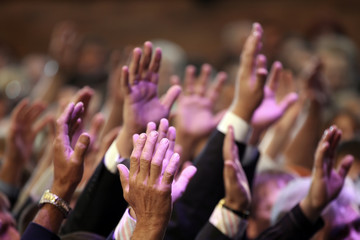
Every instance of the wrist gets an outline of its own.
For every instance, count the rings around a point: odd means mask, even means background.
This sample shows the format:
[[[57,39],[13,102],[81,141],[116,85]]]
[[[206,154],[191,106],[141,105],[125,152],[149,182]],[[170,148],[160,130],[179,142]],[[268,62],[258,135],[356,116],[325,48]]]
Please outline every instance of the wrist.
[[[322,211],[325,208],[321,206],[314,206],[311,204],[311,200],[307,197],[301,201],[299,205],[304,214],[310,222],[315,223],[317,220],[321,215]]]
[[[50,191],[52,193],[56,195],[68,203],[70,202],[73,194],[76,188],[77,184],[74,186],[67,186],[63,184],[56,184],[54,180],[54,183],[51,188]]]
[[[130,131],[125,128],[127,127],[122,127],[115,141],[116,141],[116,145],[119,155],[124,158],[130,158],[131,153],[133,145],[132,138],[135,133],[131,133]]]
[[[237,104],[235,105],[231,105],[229,109],[229,111],[230,111],[234,114],[241,118],[245,121],[250,124],[251,122],[252,116],[254,111],[251,111],[246,108],[246,106],[242,106]]]
[[[243,203],[234,201],[230,201],[225,198],[226,199],[222,199],[219,203],[221,206],[229,210],[237,215],[242,218],[246,219],[249,217],[250,213],[248,210],[249,206],[249,204],[244,202]]]

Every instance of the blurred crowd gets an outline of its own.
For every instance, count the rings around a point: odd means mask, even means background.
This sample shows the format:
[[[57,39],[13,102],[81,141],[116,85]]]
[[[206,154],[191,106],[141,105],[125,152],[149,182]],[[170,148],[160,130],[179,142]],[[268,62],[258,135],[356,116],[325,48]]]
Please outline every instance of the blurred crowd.
[[[11,48],[0,43],[0,239],[247,239],[360,239],[360,83],[358,49],[344,29],[336,22],[325,22],[314,25],[306,36],[292,33],[279,34],[276,28],[269,26],[263,30],[260,24],[246,21],[235,22],[225,26],[222,34],[223,54],[214,68],[206,62],[192,62],[179,44],[163,39],[155,39],[140,46],[126,46],[122,49],[110,49],[101,38],[84,36],[74,23],[65,21],[56,25],[51,35],[47,54],[30,54],[20,59],[16,58]]]

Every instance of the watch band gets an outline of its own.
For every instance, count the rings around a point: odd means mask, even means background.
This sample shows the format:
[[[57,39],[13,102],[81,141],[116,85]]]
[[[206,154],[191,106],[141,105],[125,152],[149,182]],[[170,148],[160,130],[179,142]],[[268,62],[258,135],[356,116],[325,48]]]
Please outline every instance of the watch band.
[[[219,203],[221,206],[229,210],[238,216],[244,219],[248,219],[249,215],[250,215],[249,211],[241,211],[235,210],[225,205],[225,199],[221,199]]]
[[[71,210],[71,209],[68,203],[64,200],[56,195],[57,194],[52,193],[48,190],[46,190],[42,196],[39,203],[39,207],[41,207],[45,204],[48,203],[53,205],[59,209],[63,214],[65,218],[66,218]]]

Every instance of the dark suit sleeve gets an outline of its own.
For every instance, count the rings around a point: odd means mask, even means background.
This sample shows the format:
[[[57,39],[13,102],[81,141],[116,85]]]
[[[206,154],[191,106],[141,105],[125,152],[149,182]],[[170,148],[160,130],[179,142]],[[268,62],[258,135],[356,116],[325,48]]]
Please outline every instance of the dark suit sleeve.
[[[25,231],[21,238],[23,240],[60,240],[60,238],[54,233],[43,227],[42,226],[35,223],[31,222]]]
[[[319,230],[323,227],[324,223],[321,217],[314,225],[309,221],[303,213],[298,203],[290,212],[289,212],[276,224],[266,230],[255,239],[258,240],[304,240],[309,239]]]
[[[102,236],[107,237],[111,231],[115,228],[128,205],[123,196],[123,192],[118,174],[113,174],[108,171],[102,160],[87,184],[84,190],[80,196],[74,209],[70,214],[66,222],[61,231],[62,235],[77,231],[85,231],[95,233]]]
[[[230,238],[226,236],[213,225],[209,222],[208,221],[198,234],[195,239],[196,240],[231,240]]]
[[[220,199],[224,197],[223,166],[223,157],[222,152],[223,142],[225,135],[217,130],[215,130],[209,139],[204,149],[197,158],[194,163],[197,168],[197,172],[188,185],[184,195],[174,204],[173,213],[166,232],[165,239],[169,239],[173,240],[178,239],[194,239],[200,230],[208,220],[213,210]],[[256,166],[258,155],[253,161],[249,161],[248,165],[243,165],[244,170],[248,178],[250,185],[251,184]],[[237,143],[239,154],[241,161],[244,154],[246,145],[242,143]]]

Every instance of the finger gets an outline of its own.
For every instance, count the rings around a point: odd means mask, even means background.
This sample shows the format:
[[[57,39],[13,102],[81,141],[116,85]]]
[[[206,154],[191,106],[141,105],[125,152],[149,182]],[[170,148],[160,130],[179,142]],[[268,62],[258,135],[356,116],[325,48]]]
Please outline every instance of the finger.
[[[128,192],[129,188],[129,169],[123,164],[118,164],[117,167],[119,171],[120,176],[120,180],[122,187],[125,200],[126,200],[126,197],[125,197]]]
[[[237,183],[236,168],[235,162],[232,160],[225,160],[224,165],[224,171],[223,169],[224,179],[225,191],[227,192],[231,190],[231,186],[236,183]]]
[[[298,99],[298,94],[293,92],[288,94],[284,97],[284,99],[279,103],[279,107],[283,113],[287,111],[288,108],[289,110],[289,107],[293,105]]]
[[[167,166],[164,173],[161,184],[165,185],[166,186],[171,186],[172,182],[173,182],[174,176],[179,166],[180,162],[180,158],[179,154],[175,153],[174,153],[171,158],[168,165]]]
[[[144,182],[148,177],[150,173],[150,168],[151,160],[153,156],[155,147],[157,142],[158,135],[159,135],[157,131],[152,131],[148,136],[146,141],[142,152],[140,158],[140,166],[138,175],[140,182]]]
[[[68,123],[70,120],[71,115],[74,109],[74,103],[69,103],[63,112],[60,116],[57,121],[57,135],[68,135],[69,128]]]
[[[154,57],[151,62],[150,69],[151,72],[153,73],[157,73],[159,72],[162,56],[162,52],[160,48],[156,48],[155,50]]]
[[[139,48],[135,48],[133,51],[132,58],[130,63],[129,72],[129,83],[131,86],[138,83],[140,81],[139,70],[139,66],[142,53],[142,50]]]
[[[282,66],[281,62],[277,61],[275,61],[272,66],[269,76],[268,85],[270,89],[274,92],[276,91],[279,81],[282,70],[283,69]]]
[[[78,130],[81,125],[84,111],[84,108],[82,102],[80,102],[76,104],[73,111],[71,115],[71,117],[68,123],[69,129],[69,135],[70,139],[73,137],[74,133]]]
[[[225,72],[221,72],[219,73],[218,73],[214,84],[212,84],[212,86],[209,90],[207,94],[208,97],[213,104],[217,101],[218,97],[220,94],[225,81],[226,81],[227,77],[227,75]]]
[[[25,119],[26,117],[25,121],[29,123],[32,123],[37,120],[39,116],[43,113],[46,107],[45,104],[41,103],[42,102],[38,102],[33,104],[29,107],[29,112],[24,115]]]
[[[134,134],[132,138],[133,140],[133,146],[135,146],[135,145],[138,140],[140,135],[138,134]]]
[[[75,104],[74,109],[71,115],[71,117],[69,121],[70,124],[76,121],[77,121],[77,119],[82,117],[83,115],[84,110],[84,106],[82,102],[79,102]]]
[[[168,135],[167,134],[169,127],[169,123],[167,119],[164,118],[160,120],[160,122],[158,130],[159,135],[158,139],[158,143],[164,138]]]
[[[16,120],[20,120],[23,119],[22,115],[23,115],[25,111],[24,111],[28,106],[29,102],[30,101],[26,98],[21,101],[17,105],[12,112],[11,116],[12,122]]]
[[[171,108],[174,103],[180,94],[181,92],[181,87],[177,85],[170,87],[166,94],[162,100],[162,104],[170,111]]]
[[[196,68],[192,65],[190,65],[186,67],[185,76],[185,93],[189,95],[193,94],[194,92],[194,90],[195,74]]]
[[[122,69],[120,81],[121,82],[120,87],[121,85],[121,89],[124,95],[127,95],[131,93],[131,87],[129,83],[129,70],[127,66],[123,66]]]
[[[182,196],[185,191],[188,184],[192,178],[196,173],[197,172],[197,168],[195,166],[191,165],[182,170],[179,177],[175,183],[173,187],[172,201],[174,202]]]
[[[326,158],[325,160],[326,155],[326,151],[327,151],[329,147],[329,143],[326,141],[321,141],[316,151],[315,158],[315,164],[314,162],[315,170],[315,175],[320,176],[318,177],[322,177],[327,173],[324,171],[327,171]]]
[[[156,124],[153,122],[149,122],[147,125],[146,134],[149,135],[152,131],[156,131]]]
[[[75,146],[73,155],[74,153],[75,158],[73,158],[73,163],[74,161],[79,164],[83,164],[85,157],[86,152],[90,144],[90,136],[86,133],[82,133],[78,139]]]
[[[140,62],[139,72],[142,79],[145,80],[150,81],[150,77],[148,73],[149,67],[151,61],[152,55],[152,43],[148,41],[144,43],[144,46],[143,55]]]
[[[130,157],[130,177],[136,177],[139,171],[140,161],[140,157],[144,147],[147,137],[148,136],[144,133],[141,133],[139,137],[134,145],[134,147]]]
[[[93,89],[87,86],[84,87],[78,91],[77,92],[75,96],[73,101],[71,101],[75,103],[82,102],[84,106],[84,115],[86,115],[91,99],[95,93]]]
[[[176,129],[172,126],[170,127],[169,127],[166,138],[169,140],[169,146],[166,152],[166,154],[162,165],[162,175],[165,170],[169,162],[171,157],[175,151],[176,142],[175,144],[176,136]]]
[[[338,173],[340,177],[344,180],[348,173],[354,160],[354,157],[351,155],[346,155],[341,161],[341,163],[339,167],[338,168]]]
[[[35,125],[33,129],[34,135],[36,135],[49,124],[53,123],[54,121],[54,117],[51,115],[48,116],[44,118]]]
[[[179,76],[175,75],[172,75],[170,78],[170,82],[172,86],[175,85],[180,85],[180,80]]]
[[[196,93],[201,96],[204,96],[206,91],[208,82],[211,74],[212,69],[211,65],[207,64],[204,64],[202,67],[201,72],[199,77],[199,81],[197,84]]]
[[[229,124],[226,135],[225,136],[223,147],[223,156],[224,160],[234,160],[232,154],[232,150],[234,142],[234,131],[232,126],[230,125]]]
[[[89,133],[92,139],[91,138],[92,142],[97,142],[99,135],[100,137],[101,130],[105,123],[105,119],[104,115],[100,112],[93,117],[89,131]]]
[[[265,85],[268,72],[267,72],[266,68],[260,67],[256,69],[256,79],[255,88],[258,89],[264,89],[264,87]],[[266,62],[266,57],[265,60]],[[262,56],[261,54],[260,56]],[[262,61],[261,59],[260,61]]]
[[[153,185],[158,183],[160,179],[160,177],[162,170],[162,164],[167,150],[169,145],[169,140],[165,138],[163,138],[160,142],[154,155],[154,156],[151,161],[150,173],[149,182],[150,185]]]
[[[257,23],[254,23],[253,26],[251,34],[248,37],[245,43],[244,47],[243,52],[241,55],[240,73],[245,78],[249,78],[252,74],[254,72],[256,59],[260,46],[259,46],[262,36],[262,32],[261,25]]]

